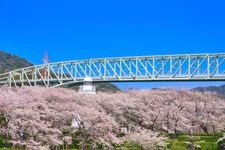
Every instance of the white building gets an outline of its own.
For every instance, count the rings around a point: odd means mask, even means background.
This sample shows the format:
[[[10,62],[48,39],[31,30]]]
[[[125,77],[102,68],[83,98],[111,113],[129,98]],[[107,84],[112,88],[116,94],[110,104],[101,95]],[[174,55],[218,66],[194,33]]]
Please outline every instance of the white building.
[[[96,89],[94,85],[92,85],[92,79],[89,77],[85,77],[83,83],[84,84],[79,87],[79,93],[83,93],[96,94]]]

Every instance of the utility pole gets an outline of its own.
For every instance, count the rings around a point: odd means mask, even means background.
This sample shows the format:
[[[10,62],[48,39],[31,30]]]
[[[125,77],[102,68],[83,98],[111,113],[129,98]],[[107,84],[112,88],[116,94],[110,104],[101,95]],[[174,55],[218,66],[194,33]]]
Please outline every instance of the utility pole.
[[[48,53],[46,49],[43,59],[43,61],[46,66],[44,70],[44,77],[46,80],[49,76],[49,71],[48,64],[49,62]]]
[[[43,59],[44,64],[48,64],[49,60],[48,55],[48,53],[46,49]]]

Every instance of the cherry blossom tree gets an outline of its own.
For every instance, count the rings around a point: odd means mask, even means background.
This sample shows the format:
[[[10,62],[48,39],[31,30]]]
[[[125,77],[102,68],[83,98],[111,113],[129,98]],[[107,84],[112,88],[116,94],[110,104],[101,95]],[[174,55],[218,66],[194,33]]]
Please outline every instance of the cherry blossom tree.
[[[106,149],[113,149],[113,146],[128,140],[136,142],[146,149],[165,145],[165,137],[159,135],[159,132],[171,132],[176,133],[180,132],[187,133],[210,133],[225,130],[225,99],[214,93],[207,92],[203,93],[195,92],[187,90],[164,89],[154,90],[132,90],[123,92],[111,93],[106,93],[100,92],[95,95],[84,94],[80,94],[73,90],[66,89],[62,88],[48,89],[41,87],[32,87],[14,88],[3,86],[0,90],[0,135],[11,140],[14,147],[23,147],[29,149],[56,149],[63,146],[68,147],[76,140],[79,146],[84,149],[88,147],[96,148],[99,144]],[[78,127],[74,129],[71,125],[73,120],[79,120]],[[126,128],[128,133],[121,133],[121,127]]]

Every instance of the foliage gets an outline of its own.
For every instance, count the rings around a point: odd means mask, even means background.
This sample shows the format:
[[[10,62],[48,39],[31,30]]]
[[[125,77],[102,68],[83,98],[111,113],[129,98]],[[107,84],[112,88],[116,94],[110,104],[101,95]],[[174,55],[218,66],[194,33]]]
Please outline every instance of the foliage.
[[[110,93],[115,93],[121,91],[120,88],[119,88],[115,85],[114,84],[105,82],[106,83],[102,82],[104,83],[94,83],[95,87],[96,85],[96,90],[98,91]]]
[[[11,144],[5,139],[1,137],[0,138],[0,148],[10,148],[11,146]]]
[[[221,134],[214,134],[216,135],[210,134],[212,135],[191,135],[193,136],[187,135],[178,135],[176,138],[170,139],[167,140],[168,143],[167,148],[173,150],[191,149],[210,150],[216,150],[218,149],[218,145],[217,142],[220,137]],[[191,145],[193,146],[192,148],[191,146]],[[196,147],[194,148],[193,148],[194,146]]]
[[[26,60],[15,55],[10,54],[0,50],[0,73],[2,73],[15,69],[23,67],[27,67],[32,65],[31,63]]]
[[[221,136],[220,140],[219,138],[217,142],[219,146],[219,149],[223,150],[224,148],[225,150],[225,132],[222,138]]]
[[[224,94],[225,89],[225,85],[220,85],[222,86],[213,86],[203,87],[199,87],[192,89],[193,91],[206,92],[215,92],[223,96],[225,96],[225,92]]]
[[[129,141],[124,141],[122,144],[116,147],[115,146],[115,150],[143,150],[142,145],[141,147],[138,143]]]

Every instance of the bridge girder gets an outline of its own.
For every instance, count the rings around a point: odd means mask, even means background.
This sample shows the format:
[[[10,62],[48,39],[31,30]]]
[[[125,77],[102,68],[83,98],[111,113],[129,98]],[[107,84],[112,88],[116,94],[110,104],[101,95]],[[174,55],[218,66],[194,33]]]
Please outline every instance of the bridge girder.
[[[136,81],[225,81],[225,54],[189,54],[187,55],[173,55],[151,56],[139,56],[129,57],[109,58],[105,58],[81,60],[64,61],[60,62],[32,66],[11,71],[0,75],[0,84],[7,84],[10,86],[22,86],[26,85],[30,86],[43,85],[47,87],[55,87],[67,84],[74,83],[78,83],[83,81],[86,76],[90,76],[94,82],[113,82]]]

